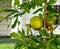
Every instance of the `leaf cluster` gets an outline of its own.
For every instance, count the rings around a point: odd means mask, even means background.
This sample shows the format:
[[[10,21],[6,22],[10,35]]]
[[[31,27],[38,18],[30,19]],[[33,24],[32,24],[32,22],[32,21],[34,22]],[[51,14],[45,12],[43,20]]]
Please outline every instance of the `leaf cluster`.
[[[59,39],[60,39],[60,35],[55,35],[55,34],[53,34],[53,32],[50,33],[48,33],[48,31],[46,29],[43,29],[41,28],[38,31],[39,32],[39,35],[36,36],[34,36],[32,32],[30,26],[28,26],[28,28],[27,28],[27,33],[29,33],[29,31],[30,31],[31,34],[27,36],[25,35],[26,32],[24,31],[24,29],[22,29],[22,31],[21,30],[19,30],[19,28],[18,28],[18,32],[16,33],[16,32],[13,32],[11,33],[11,37],[15,38],[15,39],[19,40],[19,42],[18,43],[16,43],[15,49],[60,49],[60,40]],[[0,12],[7,12],[8,13],[8,12],[11,12],[6,16],[5,17],[0,16],[0,19],[4,20],[4,19],[7,20],[9,19],[12,20],[13,18],[15,18],[15,20],[14,23],[11,25],[11,28],[15,28],[18,23],[18,27],[19,27],[20,24],[20,21],[18,21],[19,16],[21,16],[26,13],[26,12],[29,13],[31,9],[35,9],[36,5],[37,7],[42,7],[42,8],[38,8],[38,9],[36,9],[36,11],[33,12],[33,14],[36,14],[37,12],[41,11],[42,13],[44,8],[45,9],[45,7],[46,7],[46,13],[48,14],[46,15],[46,20],[47,22],[51,22],[54,23],[54,21],[56,20],[57,16],[58,13],[60,13],[59,11],[56,10],[53,8],[52,4],[54,4],[56,2],[56,0],[49,0],[49,1],[46,6],[45,5],[43,6],[43,3],[46,4],[46,0],[32,0],[30,1],[30,0],[28,0],[26,2],[24,2],[21,4],[20,3],[19,0],[14,0],[14,7],[11,8],[0,8]],[[43,14],[40,14],[40,17],[43,19],[44,16],[44,13]],[[10,0],[10,4],[12,0]],[[17,9],[16,6],[17,6]],[[60,10],[60,9],[59,9]],[[42,17],[41,16],[42,16]],[[30,29],[30,30],[29,30]]]

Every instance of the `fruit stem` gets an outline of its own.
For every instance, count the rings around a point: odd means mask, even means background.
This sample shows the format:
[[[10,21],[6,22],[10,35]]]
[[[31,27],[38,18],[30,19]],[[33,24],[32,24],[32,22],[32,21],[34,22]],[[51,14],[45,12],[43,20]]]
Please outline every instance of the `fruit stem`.
[[[43,16],[44,22],[44,29],[46,29],[46,22],[47,10],[47,0],[46,1],[44,7],[44,13],[43,14],[44,18]]]

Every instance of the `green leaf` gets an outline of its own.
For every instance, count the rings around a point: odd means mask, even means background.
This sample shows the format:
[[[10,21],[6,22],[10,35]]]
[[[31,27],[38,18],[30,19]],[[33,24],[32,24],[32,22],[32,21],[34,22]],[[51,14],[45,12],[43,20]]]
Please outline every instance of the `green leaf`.
[[[60,37],[60,34],[55,34],[55,37],[58,38]]]
[[[49,45],[48,47],[47,45],[45,49],[50,49]]]
[[[22,29],[23,35],[25,35],[25,32],[23,28]]]
[[[49,35],[46,31],[45,29],[40,29],[39,31],[40,35],[46,36],[50,36]]]
[[[19,6],[23,9],[29,4],[27,3],[23,3]]]
[[[53,23],[55,19],[56,21],[56,16],[52,17],[47,18],[47,21],[53,21]]]
[[[35,0],[32,0],[31,3],[31,8],[34,9],[36,5]]]
[[[58,49],[56,45],[55,44],[51,44],[50,47],[50,49]]]
[[[60,45],[60,37],[55,36],[55,41],[56,45]]]
[[[51,23],[49,24],[54,24],[55,21],[57,17],[56,18],[57,13],[54,13],[52,12],[48,14],[46,20],[47,18],[47,22]]]
[[[28,43],[34,48],[38,47],[37,46],[37,44],[34,40],[30,39]]]
[[[13,0],[10,0],[10,6],[12,2],[12,1]]]
[[[22,3],[20,6],[21,9],[24,9],[24,12],[30,13],[29,12],[31,8],[31,3],[27,1],[27,2]]]
[[[15,38],[21,41],[22,40],[21,35],[20,37],[17,33],[13,32],[11,33],[11,37]]]
[[[7,8],[0,8],[0,12],[6,11]]]
[[[11,28],[15,28],[16,25],[18,21],[18,17],[17,17],[13,24],[12,23]]]
[[[14,6],[15,8],[17,4],[18,8],[20,5],[20,1],[19,0],[15,0],[14,2]]]
[[[15,11],[14,11],[10,13],[6,16],[3,18],[7,20],[10,19],[11,16],[15,13],[17,12]]]
[[[47,45],[50,45],[54,40],[54,38],[50,38],[48,41]]]
[[[15,44],[15,48],[13,49],[20,49],[20,47],[21,47],[23,43],[22,42],[18,42]]]
[[[11,18],[10,16],[10,19],[15,18],[21,15],[17,13],[19,12],[15,12],[12,14],[14,14]],[[17,14],[15,14],[15,13],[16,13]]]
[[[51,16],[53,17],[47,17],[47,22],[51,23],[49,24],[54,24],[55,20],[56,20],[56,16]]]
[[[56,3],[57,0],[49,0],[49,4],[53,4]]]
[[[30,24],[26,24],[27,31],[26,29],[27,33],[27,37],[29,34],[30,28]]]
[[[36,36],[31,38],[33,39],[33,40],[38,43],[40,42],[41,38],[40,36]]]
[[[35,14],[40,11],[42,11],[43,8],[41,8],[37,9],[37,10],[32,13]]]
[[[18,30],[18,35],[19,33],[21,37],[24,38],[25,37],[25,33],[22,31]]]
[[[8,8],[7,7],[5,8],[0,8],[0,12],[14,12],[12,11],[19,12],[17,10]]]
[[[30,32],[32,36],[33,34],[32,29],[30,27]]]
[[[24,44],[19,48],[22,49],[28,49],[28,47],[25,43],[25,46]]]
[[[20,25],[20,21],[18,21],[18,27]]]
[[[49,13],[47,17],[52,17],[57,15],[57,13],[50,12],[52,13]]]
[[[24,11],[29,13],[29,9],[30,10],[27,6],[25,9],[24,7]]]
[[[13,15],[10,19],[18,17],[20,17],[26,12],[15,12],[17,13]]]
[[[31,8],[31,6],[29,2],[25,3],[23,3],[20,5],[21,9],[24,9],[24,11],[29,13],[29,12]]]
[[[9,9],[7,9],[3,11],[7,12],[19,12],[17,10]]]
[[[53,5],[48,5],[47,9],[50,13],[51,12],[57,13],[57,9],[56,11],[52,6]]]
[[[38,3],[39,7],[40,5],[41,7],[43,2],[44,4],[46,0],[40,0]]]
[[[56,44],[59,45],[60,45],[60,41],[59,40],[55,40]]]

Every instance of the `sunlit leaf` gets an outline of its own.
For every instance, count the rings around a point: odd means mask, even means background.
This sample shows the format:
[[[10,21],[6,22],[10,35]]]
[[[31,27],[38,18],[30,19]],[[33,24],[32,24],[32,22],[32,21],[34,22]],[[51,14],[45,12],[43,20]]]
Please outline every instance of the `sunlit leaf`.
[[[50,49],[49,45],[48,47],[47,45],[45,49]]]
[[[56,3],[57,0],[50,0],[49,3],[49,4],[53,4]]]
[[[0,12],[6,11],[8,9],[6,8],[0,8]]]
[[[24,7],[24,11],[29,13],[29,9],[30,10],[27,6],[25,9]]]
[[[19,8],[20,5],[20,1],[19,0],[15,0],[14,3],[14,7],[18,6]]]
[[[51,16],[53,17],[47,17],[47,22],[51,23],[49,24],[54,24],[55,20],[56,20],[56,16]]]
[[[21,41],[22,39],[17,33],[13,32],[11,33],[11,37],[15,38]]]
[[[20,49],[20,47],[21,47],[23,43],[22,42],[18,42],[15,44],[15,48],[13,49]]]
[[[18,33],[23,39],[25,37],[25,33],[19,30],[18,29]]]
[[[46,2],[46,0],[39,0],[39,2],[37,3],[40,7],[41,6],[43,5],[41,4]]]
[[[26,29],[27,32],[27,35],[29,35],[30,28],[30,24],[26,24],[27,31]]]
[[[19,48],[22,49],[28,49],[28,47],[25,43],[25,45],[23,45]]]
[[[48,14],[47,17],[52,17],[57,15],[57,13],[54,13],[52,12]]]

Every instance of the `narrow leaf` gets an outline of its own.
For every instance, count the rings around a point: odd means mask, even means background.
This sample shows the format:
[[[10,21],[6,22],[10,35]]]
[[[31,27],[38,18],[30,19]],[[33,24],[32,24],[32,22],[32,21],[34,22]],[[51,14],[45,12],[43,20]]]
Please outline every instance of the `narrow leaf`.
[[[40,11],[42,11],[42,8],[41,8],[37,9],[37,10],[32,13],[35,14]]]
[[[20,25],[20,21],[18,21],[18,27]]]
[[[38,4],[41,6],[42,6],[42,2],[43,3],[47,0],[40,0]]]
[[[18,21],[18,16],[14,22],[14,24],[12,24],[11,28],[15,28],[16,25]]]
[[[13,32],[11,33],[11,37],[15,38],[21,41],[22,39],[17,33]]]
[[[41,28],[39,32],[41,35],[48,36],[50,35],[45,31],[47,30],[42,29]]]
[[[15,13],[17,12],[14,12],[16,11],[12,12],[3,18],[7,20],[8,19]]]
[[[18,30],[18,34],[23,38],[25,37],[24,33],[22,31]]]
[[[21,47],[23,43],[22,42],[18,42],[15,44],[15,48],[13,49],[20,49],[20,47]]]
[[[48,17],[52,17],[58,14],[56,13],[51,12],[51,13],[48,14]]]
[[[27,45],[23,45],[19,48],[22,49],[28,49],[28,46]]]
[[[11,7],[12,0],[10,0],[10,5]]]
[[[34,40],[30,39],[32,40],[29,40],[29,42],[33,48],[36,48],[37,47],[36,43],[37,44]]]
[[[27,33],[27,37],[29,34],[30,28],[30,24],[26,24],[27,31],[26,29]]]

